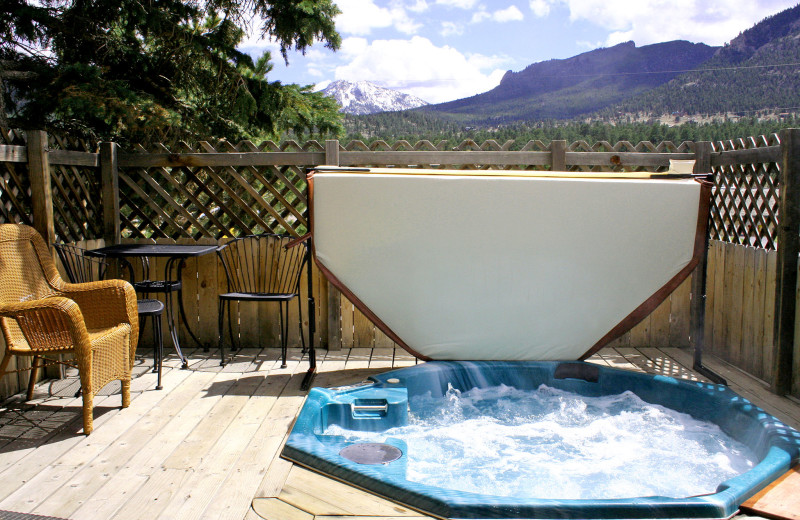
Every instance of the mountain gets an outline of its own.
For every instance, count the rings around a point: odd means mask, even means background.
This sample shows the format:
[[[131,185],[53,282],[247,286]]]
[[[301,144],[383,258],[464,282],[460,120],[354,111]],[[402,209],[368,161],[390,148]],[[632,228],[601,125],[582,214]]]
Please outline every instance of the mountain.
[[[739,63],[750,59],[760,50],[779,40],[791,35],[796,38],[800,28],[800,3],[798,5],[766,18],[751,28],[743,32],[717,52],[715,58],[730,63]]]
[[[782,120],[800,112],[800,4],[764,19],[721,47],[675,41],[639,47],[630,42],[588,52],[566,59],[535,63],[518,72],[507,72],[500,84],[489,92],[454,101],[401,112],[349,117],[344,124],[353,135],[389,137],[440,139],[470,131],[491,130],[497,138],[508,129],[558,127],[569,121],[585,125],[591,122],[635,123],[669,118],[670,122],[733,120],[746,116],[779,116]]]
[[[674,41],[638,47],[631,41],[611,47],[593,50],[567,59],[556,59],[533,64],[518,72],[508,71],[497,87],[485,93],[459,100],[425,107],[424,111],[430,111],[475,124],[492,124],[522,120],[568,119],[599,110],[668,82],[686,70],[694,69],[711,58],[721,48],[684,41]]]
[[[763,20],[734,39],[717,51],[714,56],[695,71],[683,74],[663,85],[609,108],[607,113],[650,114],[720,114],[753,115],[760,112],[765,113],[797,112],[800,105],[800,4]]]
[[[366,81],[350,82],[338,80],[331,83],[321,91],[325,95],[333,98],[342,106],[341,112],[354,115],[362,115],[383,112],[405,110],[427,105],[428,103],[414,96],[376,85]]]

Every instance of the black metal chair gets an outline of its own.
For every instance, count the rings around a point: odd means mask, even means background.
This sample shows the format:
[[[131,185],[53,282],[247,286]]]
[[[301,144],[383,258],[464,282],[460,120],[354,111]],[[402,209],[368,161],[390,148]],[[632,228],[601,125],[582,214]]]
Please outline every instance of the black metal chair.
[[[85,254],[86,249],[70,244],[58,243],[53,244],[69,279],[73,283],[82,283],[91,281],[104,280],[108,265],[105,259],[87,256]],[[147,317],[153,318],[154,344],[154,362],[153,371],[158,373],[156,390],[162,390],[161,382],[163,355],[162,322],[161,317],[164,312],[165,307],[164,303],[156,299],[138,299],[137,304],[137,309],[140,321],[139,336],[140,341],[144,327],[143,323]]]
[[[223,344],[224,312],[227,307],[232,350],[235,348],[230,308],[230,301],[275,302],[279,303],[281,349],[282,353],[282,368],[287,367],[288,323],[288,313],[289,303],[294,297],[298,299],[299,329],[304,352],[305,342],[302,323],[302,305],[299,297],[300,289],[300,278],[307,259],[308,244],[288,235],[268,234],[241,236],[218,247],[217,253],[224,268],[228,284],[228,292],[219,295],[219,319],[218,328],[221,365],[226,364]]]

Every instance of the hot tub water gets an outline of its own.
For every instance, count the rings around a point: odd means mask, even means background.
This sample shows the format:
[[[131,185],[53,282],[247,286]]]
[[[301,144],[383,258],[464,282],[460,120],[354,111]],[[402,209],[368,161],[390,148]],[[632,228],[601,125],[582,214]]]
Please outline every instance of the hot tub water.
[[[627,371],[580,362],[435,361],[372,376],[371,381],[335,388],[313,388],[309,394],[281,453],[288,459],[438,517],[465,519],[608,519],[677,518],[728,519],[736,513],[740,504],[783,474],[800,459],[800,434],[724,386]],[[432,434],[423,432],[422,424],[430,425]]]
[[[714,492],[719,483],[747,471],[757,463],[757,458],[747,446],[731,438],[711,422],[694,419],[690,415],[644,401],[630,391],[601,397],[587,397],[543,385],[534,390],[521,390],[503,385],[460,392],[451,385],[443,397],[431,397],[430,392],[410,399],[409,425],[377,433],[346,430],[337,425],[328,428],[324,434],[343,436],[350,442],[385,442],[387,438],[401,439],[407,446],[407,480],[449,489],[511,497],[532,497],[548,499],[601,499],[652,496],[682,497]]]

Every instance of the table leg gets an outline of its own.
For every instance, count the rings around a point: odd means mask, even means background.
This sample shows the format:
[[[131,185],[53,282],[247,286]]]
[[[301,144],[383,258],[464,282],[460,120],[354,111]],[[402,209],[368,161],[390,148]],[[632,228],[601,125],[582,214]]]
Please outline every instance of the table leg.
[[[182,293],[182,289],[178,290],[179,313],[182,321],[187,331],[192,338],[199,347],[203,347],[203,345],[192,330],[188,323],[184,306],[183,301]],[[185,265],[185,260],[182,258],[178,265],[177,272],[177,280],[182,281],[182,271]]]
[[[155,343],[153,347],[157,350],[155,356],[157,360],[157,381],[156,390],[162,390],[162,374],[163,352],[163,347],[161,323],[161,315],[159,314],[154,316],[153,315],[154,338]]]
[[[165,279],[167,289],[165,293],[165,304],[167,316],[167,323],[170,334],[175,350],[182,362],[182,369],[188,369],[188,362],[181,350],[179,338],[174,313],[173,292],[169,287],[169,281],[173,279],[170,276],[172,272],[173,264],[176,258],[171,258],[166,262],[165,271]],[[181,290],[179,288],[176,292],[180,302]],[[180,275],[180,263],[179,265],[178,275]],[[175,279],[180,281],[180,277]]]

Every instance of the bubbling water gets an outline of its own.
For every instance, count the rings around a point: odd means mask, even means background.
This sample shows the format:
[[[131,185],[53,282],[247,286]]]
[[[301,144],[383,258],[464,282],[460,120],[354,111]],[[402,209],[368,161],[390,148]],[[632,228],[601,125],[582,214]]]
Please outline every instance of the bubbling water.
[[[599,397],[587,397],[541,385],[537,390],[524,391],[504,385],[461,392],[451,387],[444,397],[418,396],[411,399],[409,424],[380,433],[356,432],[331,425],[325,433],[329,435],[341,435],[354,442],[383,442],[388,438],[400,439],[407,444],[407,480],[443,488],[506,497],[554,499],[607,499],[649,496],[684,497],[714,492],[720,483],[753,467],[757,461],[755,455],[743,444],[729,437],[716,425],[658,405],[647,403],[631,392]]]

